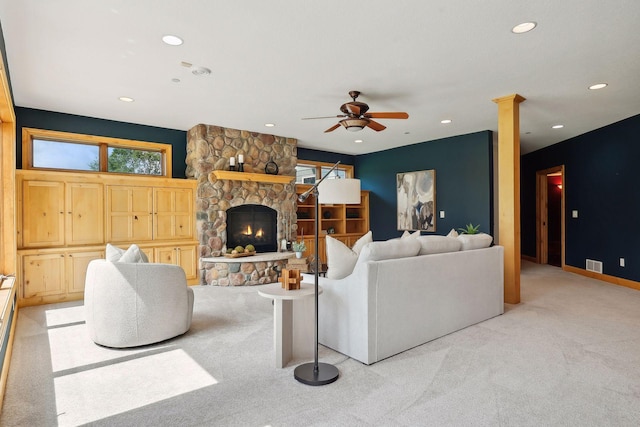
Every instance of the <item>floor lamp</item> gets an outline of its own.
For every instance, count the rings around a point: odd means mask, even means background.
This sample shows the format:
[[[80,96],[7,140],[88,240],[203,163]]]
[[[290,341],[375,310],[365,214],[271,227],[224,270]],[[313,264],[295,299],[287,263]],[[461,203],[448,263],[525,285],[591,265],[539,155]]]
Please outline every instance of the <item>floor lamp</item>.
[[[294,373],[295,379],[304,384],[315,386],[330,384],[338,379],[339,373],[337,368],[330,364],[318,362],[318,309],[319,255],[319,204],[360,204],[360,181],[356,179],[334,179],[324,180],[340,164],[339,160],[323,177],[308,190],[301,194],[298,198],[298,202],[303,202],[313,193],[315,201],[315,236],[314,240],[315,246],[314,268],[315,300],[315,343],[314,362],[300,365],[295,368]]]

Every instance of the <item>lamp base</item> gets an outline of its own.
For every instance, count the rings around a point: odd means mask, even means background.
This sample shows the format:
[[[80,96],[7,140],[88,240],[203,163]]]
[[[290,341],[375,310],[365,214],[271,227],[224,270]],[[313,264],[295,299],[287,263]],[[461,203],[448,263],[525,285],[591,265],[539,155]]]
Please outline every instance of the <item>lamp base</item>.
[[[335,366],[325,363],[318,363],[318,371],[314,371],[315,363],[306,363],[296,367],[294,371],[294,376],[296,380],[307,385],[318,386],[329,384],[336,381],[339,376],[339,371]]]

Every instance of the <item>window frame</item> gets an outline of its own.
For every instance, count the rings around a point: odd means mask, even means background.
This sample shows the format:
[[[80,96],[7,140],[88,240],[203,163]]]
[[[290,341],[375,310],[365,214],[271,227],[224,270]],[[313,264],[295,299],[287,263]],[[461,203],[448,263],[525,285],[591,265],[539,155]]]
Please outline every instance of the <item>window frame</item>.
[[[105,173],[113,175],[120,175],[154,177],[172,177],[172,146],[167,144],[123,139],[65,132],[30,128],[22,128],[22,169],[59,171],[96,174]],[[33,139],[47,141],[97,146],[99,147],[99,170],[95,171],[45,167],[34,167],[33,162]],[[124,148],[136,150],[158,152],[162,154],[161,165],[161,175],[155,175],[117,172],[108,171],[108,148]]]
[[[316,182],[322,178],[322,167],[330,168],[336,163],[321,162],[308,160],[298,159],[297,166],[301,165],[304,166],[314,166],[316,174],[315,181]],[[337,170],[341,170],[345,172],[345,177],[349,179],[354,177],[354,166],[341,163],[337,166]],[[296,185],[312,185],[314,184],[302,183],[296,182]]]

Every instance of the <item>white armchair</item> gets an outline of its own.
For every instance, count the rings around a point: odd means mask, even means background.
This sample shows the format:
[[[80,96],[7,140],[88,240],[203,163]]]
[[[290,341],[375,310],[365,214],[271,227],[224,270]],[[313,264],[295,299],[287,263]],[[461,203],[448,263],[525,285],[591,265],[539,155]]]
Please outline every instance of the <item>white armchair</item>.
[[[189,330],[191,324],[194,299],[193,290],[187,286],[185,273],[181,267],[167,264],[112,262],[100,259],[91,261],[86,274],[84,302],[87,328],[91,339],[97,344],[118,348],[140,346],[165,340],[183,334]]]

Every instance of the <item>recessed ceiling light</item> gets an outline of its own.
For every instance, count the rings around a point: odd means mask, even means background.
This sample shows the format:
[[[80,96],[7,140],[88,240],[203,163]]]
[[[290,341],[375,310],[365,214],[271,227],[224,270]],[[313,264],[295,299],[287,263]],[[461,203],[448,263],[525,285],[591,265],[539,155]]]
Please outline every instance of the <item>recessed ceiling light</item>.
[[[516,34],[520,34],[528,32],[534,29],[537,25],[535,22],[526,22],[519,24],[512,28],[512,32]]]
[[[162,37],[162,41],[167,44],[173,46],[178,46],[182,44],[183,44],[183,40],[179,37],[174,35],[165,35]]]
[[[591,90],[594,90],[601,89],[609,85],[606,83],[599,83],[589,86],[590,91]]]
[[[120,101],[127,102],[134,102],[134,99],[130,97],[123,96],[118,98]]]
[[[564,127],[564,125],[560,124],[556,124],[558,125],[553,125],[552,128],[555,129],[560,129]]]
[[[361,143],[364,141],[361,139],[357,139],[353,142],[357,143]]]
[[[197,76],[206,76],[211,74],[211,70],[208,68],[199,66],[192,69],[192,74],[196,75]]]
[[[448,124],[452,123],[452,120],[450,119],[443,119],[445,120],[441,120],[440,123],[443,124]]]
[[[273,127],[276,125],[272,123],[267,123],[266,122],[265,127]]]

